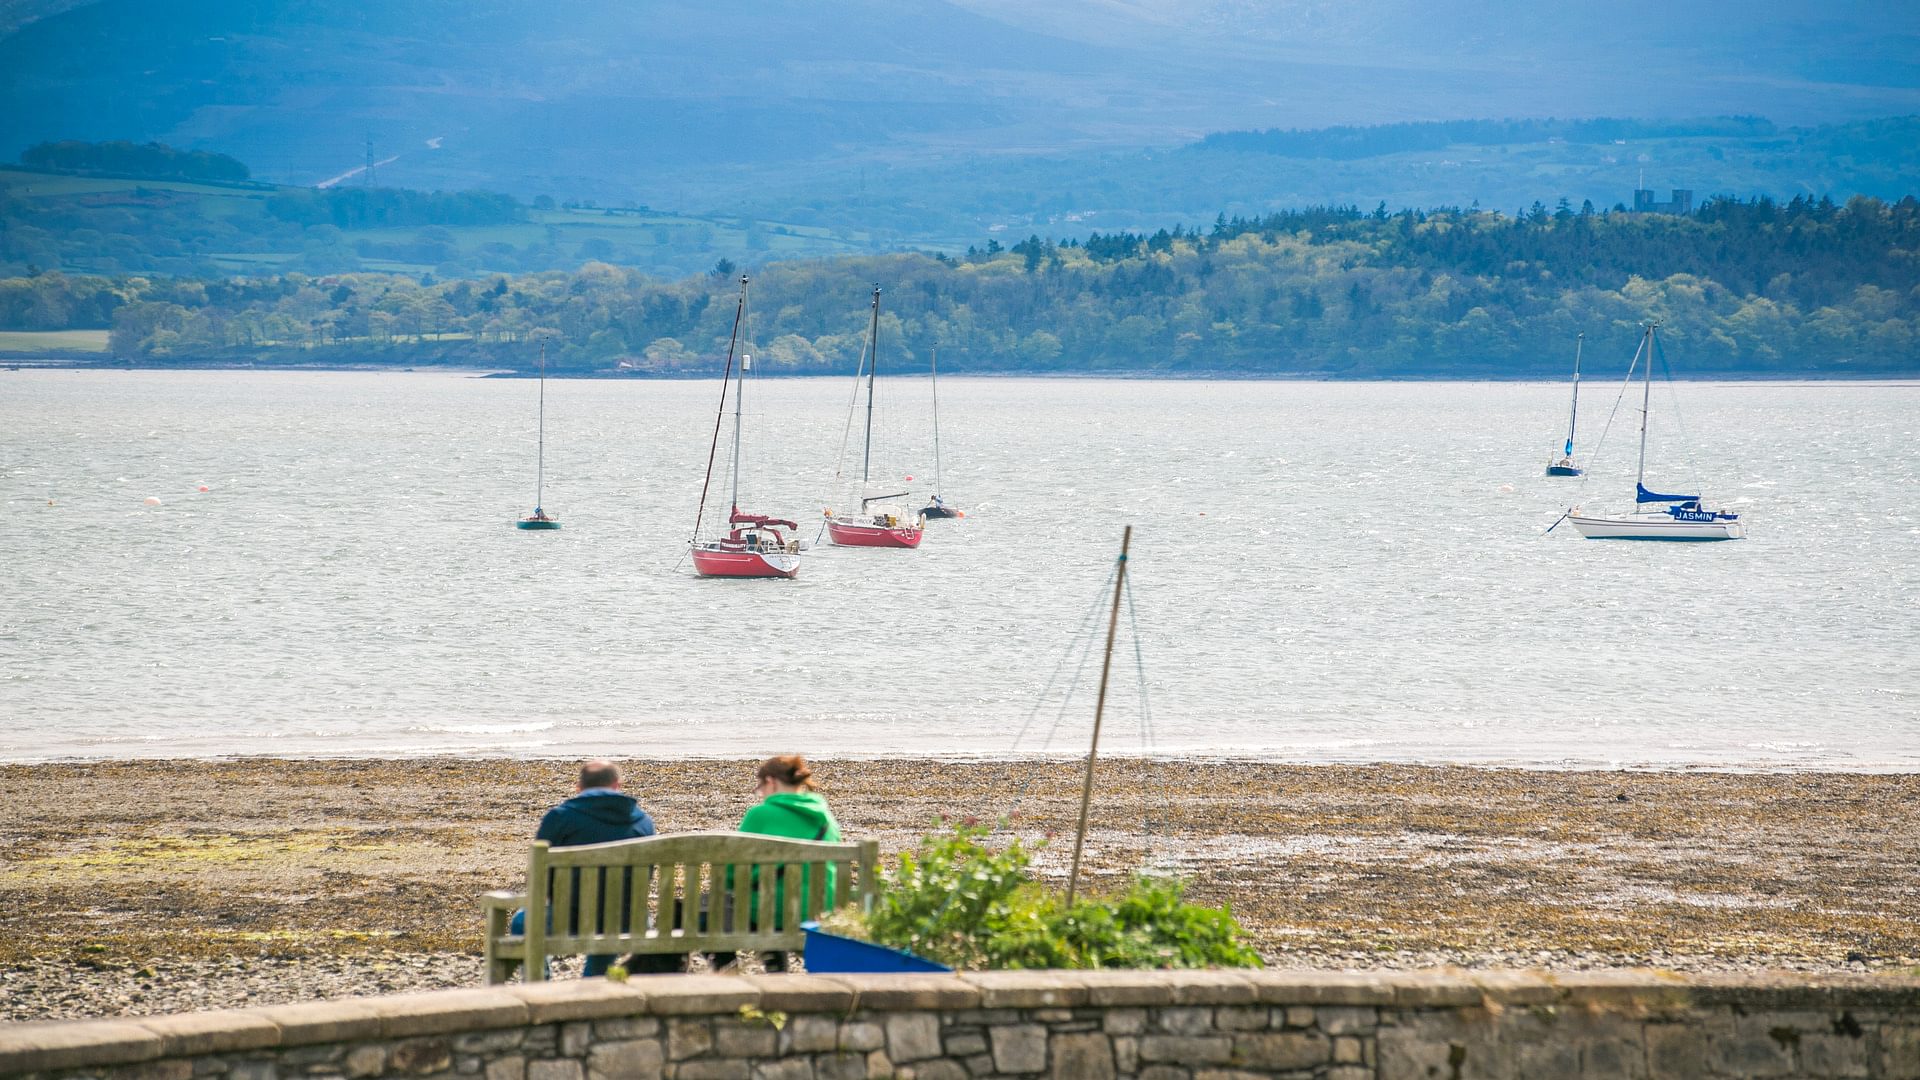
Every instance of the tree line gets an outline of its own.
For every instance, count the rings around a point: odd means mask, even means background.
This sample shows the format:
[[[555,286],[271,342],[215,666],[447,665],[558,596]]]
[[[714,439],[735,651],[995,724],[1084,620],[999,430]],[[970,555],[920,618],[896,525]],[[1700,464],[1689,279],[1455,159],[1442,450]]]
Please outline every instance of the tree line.
[[[1741,138],[1774,135],[1778,127],[1763,117],[1739,116],[1666,121],[1605,118],[1575,119],[1495,119],[1425,122],[1362,126],[1338,126],[1316,129],[1274,129],[1211,133],[1192,145],[1206,149],[1238,151],[1299,158],[1357,159],[1412,151],[1444,149],[1449,146],[1485,146],[1542,143],[1552,141],[1593,144],[1617,141],[1715,136]]]
[[[19,161],[27,167],[47,171],[156,179],[205,180],[228,182],[246,181],[251,177],[247,165],[228,155],[203,151],[184,151],[156,142],[139,144],[123,141],[96,143],[69,140],[39,143],[22,152]]]
[[[882,358],[892,366],[919,366],[936,345],[948,370],[1291,374],[1356,377],[1557,375],[1567,365],[1576,333],[1629,354],[1641,320],[1659,319],[1680,369],[1696,374],[1915,374],[1920,345],[1920,201],[1713,199],[1689,217],[1537,204],[1510,214],[1478,210],[1323,207],[1252,217],[1218,216],[1211,226],[988,244],[962,255],[906,253],[773,263],[752,269],[750,336],[762,370],[807,374],[850,370],[862,347],[871,283],[883,284]],[[591,261],[577,269],[445,281],[391,274],[273,275],[242,279],[116,278],[49,273],[0,280],[0,329],[109,328],[112,354],[131,363],[248,362],[531,365],[536,337],[549,340],[549,363],[558,371],[678,374],[714,371],[724,355],[737,287],[733,266],[674,282]]]

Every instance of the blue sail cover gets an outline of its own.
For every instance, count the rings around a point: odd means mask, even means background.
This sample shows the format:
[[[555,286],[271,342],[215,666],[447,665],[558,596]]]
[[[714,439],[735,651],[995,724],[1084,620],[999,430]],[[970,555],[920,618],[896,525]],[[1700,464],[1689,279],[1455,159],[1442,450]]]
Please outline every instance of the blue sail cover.
[[[1699,499],[1699,495],[1663,494],[1650,491],[1642,484],[1637,484],[1636,504],[1663,502],[1694,502]]]

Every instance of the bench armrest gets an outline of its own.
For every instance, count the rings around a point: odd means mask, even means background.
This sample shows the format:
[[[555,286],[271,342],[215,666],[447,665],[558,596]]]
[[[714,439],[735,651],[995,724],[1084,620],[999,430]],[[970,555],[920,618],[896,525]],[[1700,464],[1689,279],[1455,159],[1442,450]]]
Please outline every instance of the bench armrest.
[[[483,907],[501,907],[508,906],[517,907],[524,906],[527,898],[524,892],[501,891],[497,890],[484,893],[480,899]]]

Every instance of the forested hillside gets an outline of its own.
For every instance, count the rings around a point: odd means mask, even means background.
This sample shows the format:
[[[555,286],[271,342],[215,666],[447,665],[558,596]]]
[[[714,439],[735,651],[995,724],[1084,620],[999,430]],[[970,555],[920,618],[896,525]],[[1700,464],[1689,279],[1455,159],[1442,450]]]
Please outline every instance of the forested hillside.
[[[765,370],[796,373],[849,371],[859,350],[872,282],[885,289],[883,334],[890,364],[916,366],[936,344],[950,370],[1233,372],[1371,377],[1548,375],[1563,370],[1576,332],[1603,356],[1609,342],[1628,352],[1640,320],[1658,318],[1689,374],[1920,374],[1920,201],[1858,198],[1839,206],[1827,200],[1714,200],[1690,217],[1537,205],[1519,216],[1453,209],[1393,213],[1344,207],[1215,220],[1209,228],[988,244],[963,256],[899,254],[772,264],[754,269],[752,335]],[[695,278],[666,282],[600,262],[576,270],[450,281],[382,274],[280,275],[240,280],[118,279],[50,273],[0,280],[0,330],[111,327],[111,353],[130,363],[459,364],[525,368],[536,336],[552,335],[550,359],[560,371],[710,372],[724,353],[736,285],[731,263]]]

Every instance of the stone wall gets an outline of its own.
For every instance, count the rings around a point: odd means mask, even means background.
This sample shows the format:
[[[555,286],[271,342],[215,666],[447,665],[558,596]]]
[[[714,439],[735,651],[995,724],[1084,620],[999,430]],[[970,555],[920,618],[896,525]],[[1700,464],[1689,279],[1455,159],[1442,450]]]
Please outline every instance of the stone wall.
[[[566,982],[157,1017],[0,1027],[0,1075],[128,1080],[281,1080],[433,1076],[479,1080],[755,1080],[865,1080],[882,1077],[951,1080],[985,1077],[1193,1080],[1275,1077],[1351,1080],[1594,1077],[1658,1080],[1731,1077],[1920,1078],[1920,978],[1683,978],[1640,972],[1562,976],[1510,973],[1124,972],[1012,972],[921,976],[679,976]]]

